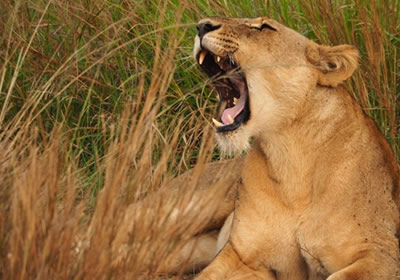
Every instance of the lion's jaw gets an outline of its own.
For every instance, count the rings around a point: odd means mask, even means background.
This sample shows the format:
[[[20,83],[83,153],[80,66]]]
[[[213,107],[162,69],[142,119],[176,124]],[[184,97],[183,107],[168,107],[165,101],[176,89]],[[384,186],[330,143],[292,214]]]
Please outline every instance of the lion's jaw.
[[[231,154],[247,150],[250,146],[249,142],[251,138],[269,138],[287,128],[300,112],[304,105],[305,100],[304,96],[312,90],[302,85],[303,79],[298,82],[283,69],[274,71],[250,71],[246,72],[246,79],[248,87],[248,91],[250,107],[250,119],[232,132],[216,132],[216,139],[221,151]],[[288,74],[287,83],[283,86],[279,81],[279,77],[282,77]],[[292,74],[297,70],[294,68]]]
[[[307,101],[319,85],[334,86],[350,76],[355,69],[357,52],[349,54],[345,61],[340,61],[341,50],[335,49],[332,53],[324,54],[329,47],[320,46],[292,30],[268,18],[244,19],[232,19],[210,18],[201,20],[198,25],[199,33],[195,40],[194,55],[204,71],[213,79],[221,100],[224,105],[214,122],[217,127],[217,141],[222,150],[228,153],[239,152],[248,148],[250,137],[257,137],[261,134],[265,135],[277,133],[289,126],[299,115],[312,108]],[[347,71],[335,71],[343,68]],[[231,111],[234,116],[228,116]]]

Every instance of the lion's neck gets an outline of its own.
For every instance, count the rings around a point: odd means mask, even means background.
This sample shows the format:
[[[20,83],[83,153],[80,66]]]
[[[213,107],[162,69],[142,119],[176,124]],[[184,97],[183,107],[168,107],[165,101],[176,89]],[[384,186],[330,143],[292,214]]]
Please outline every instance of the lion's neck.
[[[355,112],[350,104],[352,102],[350,97],[344,92],[337,92],[343,89],[327,89],[325,90],[316,92],[314,100],[309,105],[304,107],[298,118],[292,121],[288,126],[283,128],[275,133],[267,132],[257,137],[255,143],[256,149],[260,149],[263,153],[268,163],[268,170],[275,179],[280,183],[279,187],[283,195],[287,197],[288,201],[295,201],[297,200],[306,201],[305,197],[310,196],[312,183],[313,173],[317,172],[319,162],[325,158],[334,145],[344,145],[341,139],[345,139],[352,136],[357,126]]]

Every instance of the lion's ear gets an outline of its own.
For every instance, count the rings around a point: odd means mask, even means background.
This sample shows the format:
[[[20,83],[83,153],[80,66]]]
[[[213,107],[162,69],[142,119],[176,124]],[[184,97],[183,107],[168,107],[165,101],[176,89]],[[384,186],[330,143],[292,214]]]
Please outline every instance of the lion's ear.
[[[359,51],[354,47],[349,45],[341,45],[332,47],[328,46],[313,44],[306,49],[306,57],[314,66],[320,70],[320,73],[318,81],[319,84],[325,86],[330,86],[334,87],[350,77],[358,66]]]

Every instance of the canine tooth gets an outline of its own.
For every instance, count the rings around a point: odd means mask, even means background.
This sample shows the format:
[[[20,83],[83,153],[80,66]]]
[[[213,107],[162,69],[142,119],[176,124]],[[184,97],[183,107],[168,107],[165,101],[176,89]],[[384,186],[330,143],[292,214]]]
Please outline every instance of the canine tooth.
[[[221,58],[222,57],[218,56],[216,58],[217,62],[220,62]]]
[[[234,123],[234,119],[233,118],[229,113],[227,117],[230,124]]]
[[[199,64],[202,65],[202,62],[203,64],[205,58],[207,54],[207,50],[202,50],[199,56]]]
[[[233,99],[233,104],[236,105],[237,105],[238,100],[235,96]]]
[[[224,125],[224,124],[220,122],[213,118],[212,119],[212,120],[214,124],[216,127],[220,127]]]

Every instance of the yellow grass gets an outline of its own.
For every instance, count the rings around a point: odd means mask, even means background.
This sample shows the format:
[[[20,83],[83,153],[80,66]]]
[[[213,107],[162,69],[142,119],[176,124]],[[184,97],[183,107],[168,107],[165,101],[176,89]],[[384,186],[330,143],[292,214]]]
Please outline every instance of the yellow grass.
[[[399,18],[394,12],[400,1],[391,1],[393,6],[379,0],[363,5],[355,1],[342,1],[332,6],[330,1],[224,1],[120,1],[4,0],[0,5],[0,279],[140,279],[151,279],[157,269],[197,228],[192,216],[182,217],[180,224],[165,227],[166,217],[157,217],[158,205],[146,204],[142,218],[137,220],[126,256],[118,264],[114,260],[118,257],[111,248],[127,207],[147,197],[156,197],[159,189],[164,189],[173,176],[195,166],[200,170],[204,163],[220,157],[214,148],[213,132],[209,122],[215,109],[215,96],[207,87],[207,82],[190,57],[196,20],[206,15],[251,16],[270,15],[318,41],[329,44],[348,43],[356,45],[362,54],[360,69],[347,87],[379,125],[395,151],[399,150],[399,43]],[[188,184],[187,196],[171,204],[184,207],[197,180],[195,175]],[[198,224],[210,218],[214,205],[209,205],[210,210],[199,217]]]

